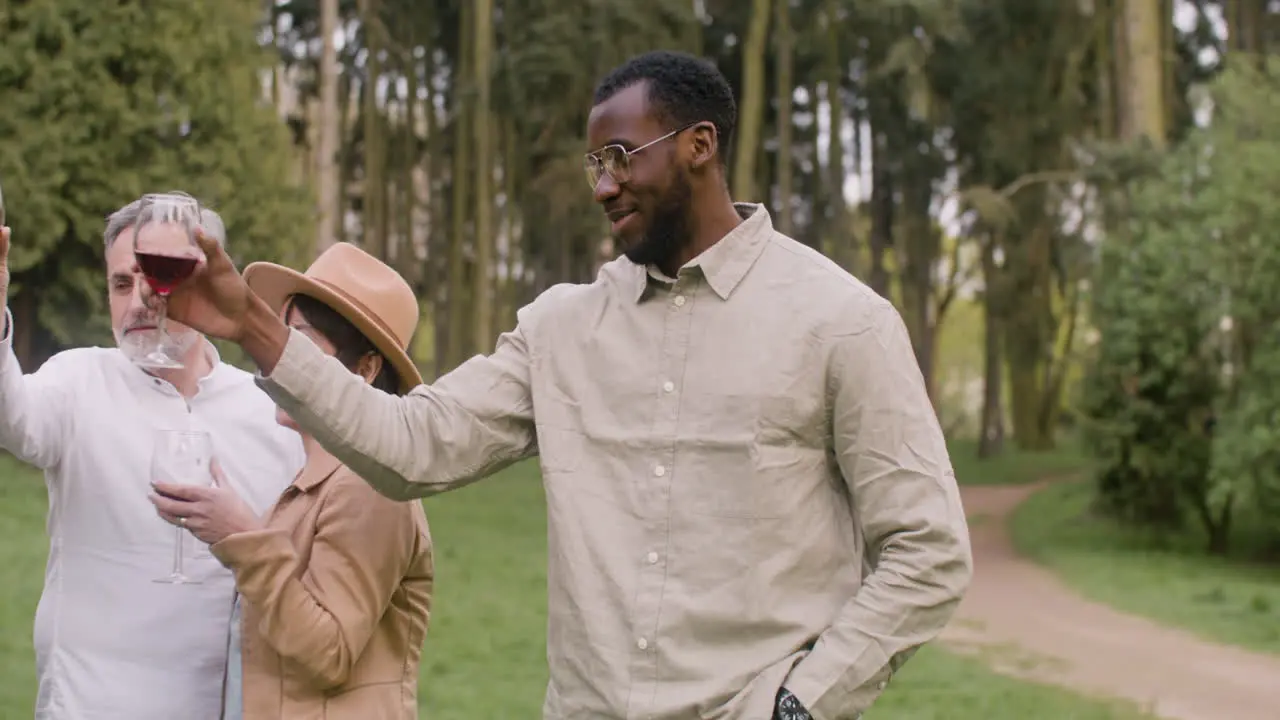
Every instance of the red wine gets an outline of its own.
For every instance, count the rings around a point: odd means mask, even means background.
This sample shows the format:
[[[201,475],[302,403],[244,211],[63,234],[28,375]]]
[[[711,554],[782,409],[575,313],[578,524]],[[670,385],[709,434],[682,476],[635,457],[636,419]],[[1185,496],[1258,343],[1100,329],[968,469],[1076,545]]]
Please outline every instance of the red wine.
[[[169,294],[175,286],[190,276],[196,269],[198,262],[197,258],[190,256],[175,256],[135,252],[136,259],[146,279],[156,293],[163,295]]]

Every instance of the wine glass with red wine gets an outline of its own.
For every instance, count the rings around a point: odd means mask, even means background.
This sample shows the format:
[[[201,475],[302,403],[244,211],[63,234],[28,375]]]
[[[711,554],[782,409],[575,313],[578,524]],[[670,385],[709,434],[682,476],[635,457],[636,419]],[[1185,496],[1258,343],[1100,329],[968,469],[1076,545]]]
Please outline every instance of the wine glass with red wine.
[[[200,252],[194,235],[201,222],[201,211],[198,201],[184,192],[144,195],[138,221],[135,225],[133,239],[136,260],[145,280],[160,298],[167,298],[175,287],[194,273],[198,265]],[[154,346],[136,362],[143,367],[156,368],[183,368],[183,364],[170,349],[172,344],[166,330],[167,307],[163,303],[159,306]]]

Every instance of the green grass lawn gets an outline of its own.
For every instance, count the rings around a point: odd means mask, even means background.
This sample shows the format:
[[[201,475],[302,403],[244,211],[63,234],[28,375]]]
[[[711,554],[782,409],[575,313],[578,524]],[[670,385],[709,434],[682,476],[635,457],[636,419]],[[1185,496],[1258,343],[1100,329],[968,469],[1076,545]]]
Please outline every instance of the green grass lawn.
[[[1058,449],[1045,452],[1025,452],[1020,450],[1010,441],[1005,444],[1004,452],[997,457],[986,460],[979,460],[977,454],[977,442],[970,440],[953,440],[948,442],[949,453],[958,482],[963,485],[1004,485],[1029,483],[1045,477],[1067,476],[1084,471],[1089,467],[1090,461],[1071,437],[1061,438]]]
[[[1110,520],[1090,512],[1092,485],[1087,480],[1058,483],[1033,496],[1015,512],[1011,528],[1015,545],[1024,554],[1056,571],[1063,580],[1089,597],[1122,610],[1190,630],[1205,637],[1258,650],[1280,653],[1280,567],[1239,564],[1203,554],[1198,533],[1190,529],[1181,542],[1162,540],[1121,527]]]
[[[542,493],[533,464],[525,464],[474,486],[426,502],[437,551],[438,591],[422,667],[421,716],[435,720],[524,720],[538,717],[545,683],[545,516]],[[985,669],[979,660],[961,658],[937,647],[927,647],[909,662],[868,717],[874,720],[1146,720],[1146,716],[1129,709],[1080,698],[1064,691],[1001,677]],[[44,534],[45,491],[37,475],[3,456],[0,465],[0,599],[0,718],[29,716],[35,695],[31,624],[42,581],[46,542]]]

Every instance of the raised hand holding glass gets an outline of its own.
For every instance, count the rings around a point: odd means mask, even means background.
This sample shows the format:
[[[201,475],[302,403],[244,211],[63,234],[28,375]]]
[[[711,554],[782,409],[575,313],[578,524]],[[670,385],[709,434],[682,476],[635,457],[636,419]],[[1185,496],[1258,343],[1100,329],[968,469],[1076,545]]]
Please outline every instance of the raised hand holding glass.
[[[133,229],[133,241],[136,260],[145,280],[160,298],[166,298],[175,287],[195,272],[199,262],[200,252],[195,233],[201,222],[201,210],[197,201],[183,192],[144,195],[138,221]],[[183,364],[170,349],[173,345],[166,330],[166,307],[163,301],[159,307],[154,347],[136,361],[140,366],[152,368],[182,368]]]

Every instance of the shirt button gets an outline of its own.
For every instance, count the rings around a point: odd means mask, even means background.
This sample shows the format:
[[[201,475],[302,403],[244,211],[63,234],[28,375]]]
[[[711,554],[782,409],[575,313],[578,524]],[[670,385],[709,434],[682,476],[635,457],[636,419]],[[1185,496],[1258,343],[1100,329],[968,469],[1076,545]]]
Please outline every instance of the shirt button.
[[[686,298],[681,295],[677,295],[673,301],[676,307],[681,307],[686,303]]]
[[[882,681],[877,684],[877,689],[879,690],[883,690],[885,689],[887,685],[886,681]]]
[[[663,385],[663,390],[668,393],[674,392],[675,384],[671,381],[666,381]]]
[[[653,472],[655,476],[660,477],[664,477],[666,473],[666,469],[663,465],[659,465],[654,468]]]
[[[637,647],[641,650],[645,650],[648,646],[648,640],[642,637],[637,640]]]
[[[647,559],[650,564],[655,564],[658,562],[659,556],[657,552],[648,552]]]

